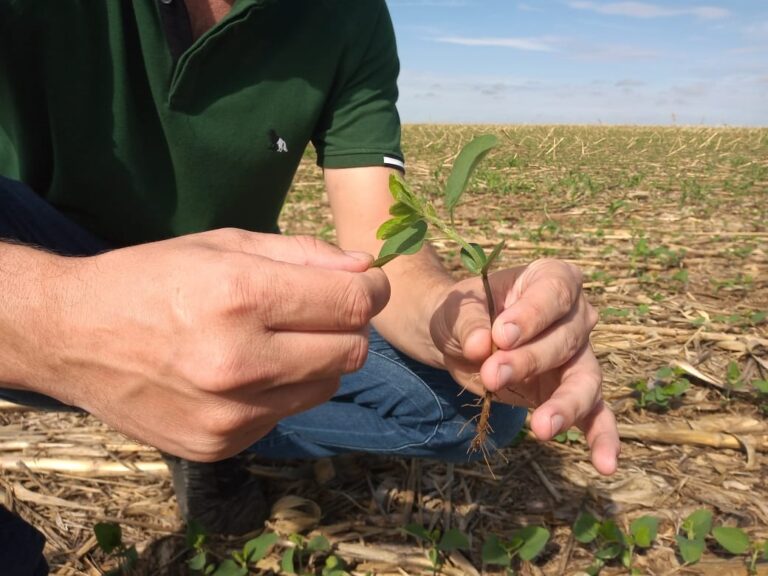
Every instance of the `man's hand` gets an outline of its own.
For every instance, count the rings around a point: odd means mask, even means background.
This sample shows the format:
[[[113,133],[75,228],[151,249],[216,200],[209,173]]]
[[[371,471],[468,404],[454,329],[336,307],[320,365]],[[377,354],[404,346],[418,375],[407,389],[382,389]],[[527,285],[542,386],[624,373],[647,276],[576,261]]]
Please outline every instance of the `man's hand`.
[[[382,270],[369,268],[371,257],[347,253],[312,238],[249,233],[239,230],[220,230],[108,252],[91,258],[66,259],[56,285],[60,311],[55,325],[41,325],[36,336],[35,361],[44,363],[35,373],[36,389],[88,411],[126,434],[162,450],[191,460],[212,461],[234,455],[267,433],[282,418],[326,401],[336,390],[341,375],[361,368],[367,355],[367,325],[389,300],[389,284]]]
[[[465,280],[452,287],[442,299],[431,321],[432,338],[444,357],[444,363],[458,381],[478,395],[489,389],[502,402],[535,408],[530,426],[538,438],[546,440],[574,425],[583,430],[592,452],[592,463],[602,475],[615,472],[620,447],[615,418],[603,402],[601,390],[601,370],[589,344],[589,334],[597,321],[597,314],[581,292],[582,274],[576,267],[559,261],[546,259],[537,261],[526,267],[505,270],[492,274],[490,278],[498,313],[491,332],[483,288],[479,278]],[[492,340],[499,349],[492,355]]]

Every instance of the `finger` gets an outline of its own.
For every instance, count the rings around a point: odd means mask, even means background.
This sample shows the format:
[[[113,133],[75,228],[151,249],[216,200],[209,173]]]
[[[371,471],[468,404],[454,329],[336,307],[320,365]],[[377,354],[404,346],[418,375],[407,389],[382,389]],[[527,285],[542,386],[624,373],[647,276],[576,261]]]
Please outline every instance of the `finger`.
[[[557,260],[538,260],[529,266],[527,270],[516,280],[514,286],[506,293],[503,310],[493,323],[493,340],[501,349],[508,349],[534,339],[550,326],[568,314],[578,303],[581,296],[581,275],[576,268]]]
[[[548,398],[532,413],[531,428],[539,439],[548,440],[559,433],[585,420],[590,415],[601,400],[601,373],[599,365],[587,344],[582,350],[561,373],[561,381]]]
[[[231,249],[255,255],[263,256],[278,261],[300,265],[355,272],[360,272],[368,269],[373,261],[373,255],[361,252],[346,252],[333,245],[311,236],[302,235],[298,236],[286,236],[278,234],[265,234],[230,228],[215,231],[211,233],[218,240]]]
[[[379,268],[360,273],[332,270],[257,259],[249,262],[249,268],[244,270],[229,289],[234,292],[233,296],[245,310],[256,314],[265,328],[272,331],[334,331],[359,330],[367,326],[373,317],[381,311],[389,300],[390,287],[386,276]]]
[[[260,354],[258,358],[252,355],[254,363],[250,369],[263,380],[270,382],[270,386],[279,386],[287,383],[337,379],[343,374],[354,372],[362,368],[367,358],[368,350],[368,330],[363,330],[353,333],[291,332],[277,332],[270,337],[264,350],[264,354],[273,364],[264,367],[264,358]]]
[[[490,391],[496,391],[524,381],[531,377],[543,374],[565,365],[582,351],[589,340],[589,320],[586,308],[569,313],[534,339],[510,350],[499,350],[484,363],[481,370],[482,379]]]
[[[445,356],[479,364],[490,355],[492,347],[489,315],[485,297],[479,280],[474,287],[457,288],[449,292],[437,313],[433,316],[430,326],[431,338]]]
[[[611,410],[606,406],[604,402],[600,401],[593,411],[593,413],[584,420],[579,427],[583,430],[591,450],[591,458],[593,465],[597,471],[604,475],[611,475],[616,471],[621,447],[615,417]]]

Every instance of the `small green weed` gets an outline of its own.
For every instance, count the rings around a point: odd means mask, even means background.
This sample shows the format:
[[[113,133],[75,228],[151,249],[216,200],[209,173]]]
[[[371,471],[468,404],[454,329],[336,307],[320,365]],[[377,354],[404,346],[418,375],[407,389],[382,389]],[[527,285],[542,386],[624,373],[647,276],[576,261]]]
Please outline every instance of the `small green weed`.
[[[650,408],[663,411],[668,410],[674,403],[680,399],[690,386],[689,381],[682,377],[685,372],[679,368],[663,367],[658,370],[651,381],[645,380],[637,380],[631,385],[637,396],[637,404],[641,409]]]
[[[418,540],[427,545],[427,556],[432,567],[432,571],[433,575],[441,571],[448,554],[455,550],[469,550],[469,542],[467,536],[457,529],[450,529],[444,532],[437,528],[430,531],[418,524],[412,523],[402,529],[405,533],[414,537]]]
[[[629,533],[625,535],[615,522],[610,519],[601,521],[590,514],[585,512],[578,517],[573,526],[573,533],[576,540],[585,544],[593,544],[595,549],[595,558],[591,566],[587,569],[587,573],[593,576],[597,575],[607,563],[618,560],[632,574],[638,573],[634,566],[634,556],[636,549],[649,549],[657,537],[659,519],[651,516],[644,516],[636,519],[631,523]]]
[[[532,561],[545,549],[551,535],[547,529],[537,526],[527,526],[512,533],[510,540],[503,540],[492,533],[485,541],[482,550],[482,560],[484,564],[501,566],[505,568],[506,574],[510,576],[516,573],[512,563],[518,558],[523,561]]]
[[[129,574],[138,561],[138,554],[136,549],[133,545],[129,547],[125,545],[122,539],[122,530],[119,524],[111,522],[102,522],[95,525],[93,529],[99,548],[105,553],[115,559],[118,563],[118,567],[105,573],[105,576],[120,576]]]

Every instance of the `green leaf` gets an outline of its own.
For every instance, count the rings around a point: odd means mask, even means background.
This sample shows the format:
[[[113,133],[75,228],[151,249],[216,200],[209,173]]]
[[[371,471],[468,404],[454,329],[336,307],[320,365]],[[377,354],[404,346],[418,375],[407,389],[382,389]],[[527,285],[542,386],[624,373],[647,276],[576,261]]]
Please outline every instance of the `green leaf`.
[[[231,559],[225,559],[217,567],[212,576],[248,576],[248,569],[238,565]]]
[[[683,528],[687,533],[688,539],[693,540],[704,540],[711,530],[713,517],[712,512],[706,509],[700,509],[695,511],[687,517],[683,523]]]
[[[615,522],[615,521],[609,519],[604,521],[600,527],[599,534],[606,542],[624,544],[625,542],[625,537],[621,530]]]
[[[491,565],[498,565],[507,567],[511,565],[511,560],[510,555],[502,545],[498,537],[494,534],[490,534],[484,542],[483,544],[481,556],[483,563]]]
[[[752,380],[752,385],[760,394],[764,394],[768,395],[768,380]]]
[[[378,228],[376,235],[377,239],[386,240],[401,232],[422,219],[418,214],[414,213],[406,216],[394,218],[386,221]]]
[[[390,206],[389,211],[390,215],[394,217],[400,217],[409,216],[415,214],[419,214],[410,206],[402,202],[396,202]]]
[[[270,533],[264,533],[257,537],[246,542],[243,548],[243,555],[246,562],[257,562],[266,556],[273,545],[277,542],[278,538],[277,534],[269,532]]]
[[[728,382],[732,385],[738,382],[741,377],[741,371],[738,363],[734,361],[730,361],[727,367],[726,377]]]
[[[585,570],[589,576],[597,576],[605,565],[604,561],[598,558]]]
[[[432,540],[430,535],[426,528],[418,524],[414,523],[410,523],[403,528],[403,531],[419,539],[429,542]]]
[[[701,559],[705,546],[704,539],[689,539],[681,535],[677,535],[676,540],[681,557],[686,564],[695,564]]]
[[[616,558],[621,554],[624,549],[623,543],[616,542],[612,542],[606,544],[597,550],[595,554],[596,557],[603,560],[610,560]]]
[[[311,552],[329,551],[331,547],[330,543],[326,537],[321,535],[319,535],[312,538],[307,544],[306,549]]]
[[[191,570],[201,571],[205,568],[207,560],[206,551],[200,551],[192,558],[187,562],[188,565]]]
[[[764,560],[768,561],[768,540],[766,540],[763,544],[762,551],[762,555]]]
[[[430,562],[433,567],[437,567],[441,564],[440,560],[439,551],[435,548],[430,548],[428,551],[428,558]]]
[[[408,185],[399,174],[390,174],[389,185],[390,192],[397,203],[401,203],[404,204],[417,212],[421,212],[419,201],[411,191]]]
[[[497,259],[505,245],[505,241],[501,241],[495,245],[490,254],[487,258],[482,270],[483,273],[487,273],[494,261]]]
[[[663,367],[656,371],[656,378],[660,380],[664,380],[669,378],[673,376],[674,372],[672,368],[667,366],[668,367]]]
[[[102,522],[96,524],[93,529],[95,535],[99,546],[105,553],[109,554],[122,545],[122,532],[119,524],[110,522]]]
[[[632,561],[632,550],[629,548],[624,548],[621,554],[621,562],[624,567],[628,569],[631,567]]]
[[[456,159],[446,184],[445,193],[445,204],[451,216],[477,165],[493,147],[499,143],[495,135],[484,135],[474,139],[463,148]]]
[[[282,572],[289,574],[295,574],[294,559],[296,548],[287,548],[283,553],[281,559],[281,568]]]
[[[632,521],[629,529],[635,544],[641,548],[650,548],[657,535],[659,519],[651,516],[643,516]]]
[[[372,265],[380,267],[394,258],[399,255],[403,255],[414,254],[420,250],[426,237],[427,229],[427,224],[422,220],[405,229],[391,237],[383,244],[377,259]]]
[[[732,554],[737,555],[743,554],[750,548],[750,541],[748,536],[745,532],[738,528],[732,527],[719,526],[712,529],[712,535],[720,546]]]
[[[528,526],[519,531],[520,536],[524,539],[525,542],[518,552],[521,559],[527,561],[531,561],[542,552],[550,538],[550,534],[547,529],[539,526]]]
[[[582,543],[590,543],[597,537],[600,527],[600,522],[593,516],[586,512],[582,512],[576,520],[573,527],[573,533],[576,540]]]
[[[469,542],[467,536],[459,530],[454,528],[455,529],[450,529],[445,532],[439,542],[438,549],[443,551],[450,552],[458,549],[465,550],[469,549]]]
[[[479,244],[473,243],[469,244],[471,250],[462,247],[460,255],[463,264],[471,273],[476,275],[480,274],[485,264],[487,259],[483,249]]]
[[[190,519],[187,525],[186,536],[186,540],[188,548],[199,549],[205,545],[207,538],[207,534],[204,528],[200,522],[194,519]]]

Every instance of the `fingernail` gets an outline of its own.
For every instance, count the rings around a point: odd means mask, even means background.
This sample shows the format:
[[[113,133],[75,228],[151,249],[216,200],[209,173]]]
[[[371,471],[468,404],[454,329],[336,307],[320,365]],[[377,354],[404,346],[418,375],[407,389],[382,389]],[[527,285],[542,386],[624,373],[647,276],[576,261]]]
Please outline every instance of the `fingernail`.
[[[564,423],[564,420],[562,416],[558,414],[551,417],[551,423],[552,437],[560,433]]]
[[[506,387],[512,383],[513,371],[511,366],[504,364],[500,364],[497,370],[497,381],[499,389]]]
[[[354,259],[361,261],[368,261],[372,260],[372,256],[368,253],[356,251],[344,251],[346,255]]]
[[[511,347],[516,343],[519,338],[521,333],[520,328],[516,324],[510,323],[505,323],[503,326],[503,332],[506,342],[507,346]]]

